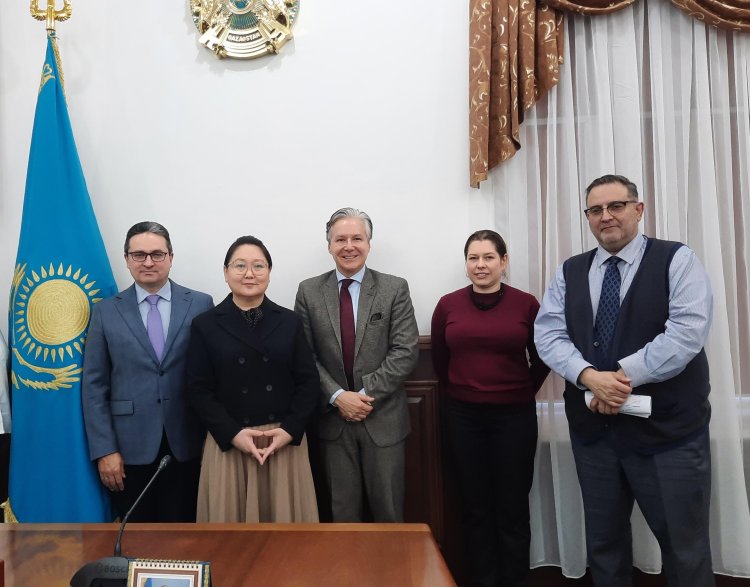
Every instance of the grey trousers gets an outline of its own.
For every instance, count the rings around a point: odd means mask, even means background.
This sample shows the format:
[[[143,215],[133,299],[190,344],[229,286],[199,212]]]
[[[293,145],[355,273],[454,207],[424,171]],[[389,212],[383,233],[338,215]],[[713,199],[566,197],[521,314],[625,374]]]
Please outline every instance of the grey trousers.
[[[363,515],[363,504],[366,499],[375,522],[403,522],[404,482],[404,441],[391,446],[379,447],[373,442],[362,422],[351,422],[346,425],[340,437],[334,441],[321,440],[321,450],[332,508],[332,517],[334,522],[361,522]]]
[[[672,449],[652,455],[639,454],[619,446],[615,449],[612,440],[608,437],[588,445],[573,439],[573,451],[583,498],[588,558],[594,584],[603,587],[630,587],[632,583],[632,539],[630,521],[634,500],[638,504],[661,549],[664,575],[670,587],[714,587],[709,538],[709,508],[711,488],[711,462],[708,430]]]

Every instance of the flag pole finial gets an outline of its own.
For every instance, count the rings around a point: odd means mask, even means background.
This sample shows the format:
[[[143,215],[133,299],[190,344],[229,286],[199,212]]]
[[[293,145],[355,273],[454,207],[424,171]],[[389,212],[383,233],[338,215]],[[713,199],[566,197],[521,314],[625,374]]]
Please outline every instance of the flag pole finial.
[[[55,5],[55,0],[47,0],[47,5],[46,9],[39,9],[39,0],[31,0],[30,8],[31,16],[38,20],[46,20],[46,27],[48,32],[55,32],[56,21],[65,21],[69,19],[72,14],[72,6],[70,0],[63,0],[63,8],[58,10]]]

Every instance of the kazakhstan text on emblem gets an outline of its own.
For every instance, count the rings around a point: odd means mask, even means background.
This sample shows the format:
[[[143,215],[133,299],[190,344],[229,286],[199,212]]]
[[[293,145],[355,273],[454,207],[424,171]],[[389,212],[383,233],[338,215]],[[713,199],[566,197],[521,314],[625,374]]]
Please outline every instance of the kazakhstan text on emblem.
[[[59,263],[57,267],[51,264],[29,270],[26,264],[18,264],[15,269],[11,291],[13,364],[12,381],[16,387],[22,386],[36,390],[53,391],[70,388],[72,382],[78,381],[82,369],[80,365],[90,314],[91,305],[99,301],[99,289],[95,288],[95,281],[81,269]]]
[[[299,10],[299,0],[189,0],[193,20],[200,34],[199,43],[212,50],[218,58],[229,57],[247,59],[259,57],[270,53],[275,54],[292,36],[292,28]]]

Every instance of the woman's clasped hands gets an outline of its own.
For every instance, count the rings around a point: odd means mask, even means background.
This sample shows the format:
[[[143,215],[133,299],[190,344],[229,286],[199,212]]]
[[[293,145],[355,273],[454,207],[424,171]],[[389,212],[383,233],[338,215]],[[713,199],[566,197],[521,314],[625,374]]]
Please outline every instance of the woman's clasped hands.
[[[292,441],[292,436],[281,427],[263,431],[250,428],[243,428],[232,440],[232,445],[242,452],[250,455],[257,460],[262,466],[269,457]]]

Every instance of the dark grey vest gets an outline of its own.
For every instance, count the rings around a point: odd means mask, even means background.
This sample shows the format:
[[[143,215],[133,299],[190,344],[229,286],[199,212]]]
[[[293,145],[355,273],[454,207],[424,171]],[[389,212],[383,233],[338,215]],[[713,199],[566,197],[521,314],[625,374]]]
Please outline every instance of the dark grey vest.
[[[568,259],[562,267],[566,284],[565,305],[566,322],[569,336],[584,358],[600,370],[615,370],[618,358],[631,355],[664,331],[669,314],[669,267],[674,254],[683,244],[648,238],[646,250],[637,272],[621,305],[610,356],[603,356],[594,337],[594,319],[588,282],[588,274],[597,249]],[[609,426],[619,441],[639,452],[653,453],[673,447],[703,429],[710,419],[710,406],[707,399],[710,389],[708,364],[705,353],[702,348],[680,374],[666,381],[634,387],[633,394],[652,395],[652,415],[647,419],[627,415],[607,416],[592,413],[585,404],[584,391],[566,381],[565,405],[571,433],[585,442],[601,438]]]

